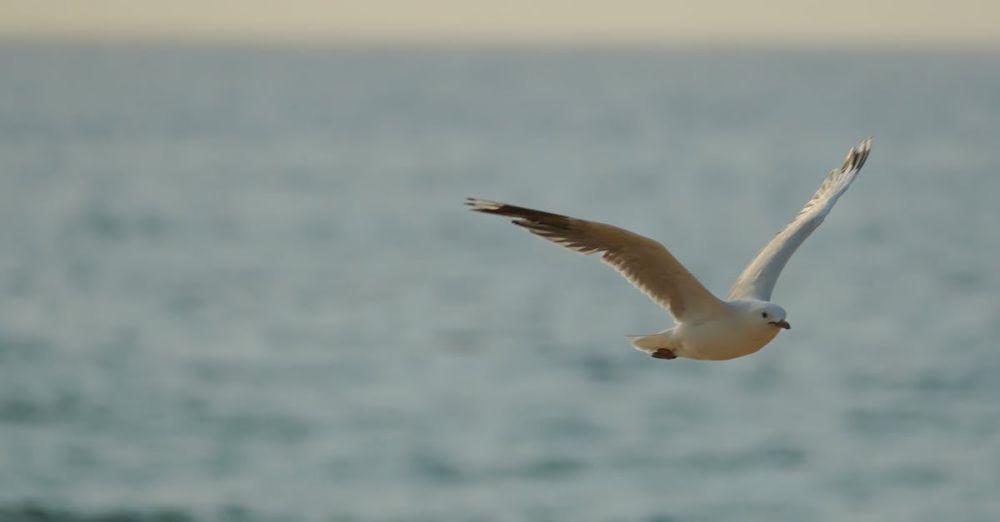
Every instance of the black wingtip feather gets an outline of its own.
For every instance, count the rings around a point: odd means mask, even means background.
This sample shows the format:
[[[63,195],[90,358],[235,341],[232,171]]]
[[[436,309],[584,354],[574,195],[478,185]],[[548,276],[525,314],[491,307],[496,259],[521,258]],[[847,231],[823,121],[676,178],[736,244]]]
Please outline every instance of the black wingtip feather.
[[[493,201],[483,200],[475,198],[467,198],[466,204],[472,207],[471,210],[488,214],[517,218],[513,223],[530,228],[532,223],[542,224],[548,227],[559,229],[566,229],[571,226],[572,218],[562,215]]]
[[[842,170],[846,171],[853,170],[860,170],[864,165],[869,155],[873,137],[870,136],[857,146],[850,149],[842,167]]]

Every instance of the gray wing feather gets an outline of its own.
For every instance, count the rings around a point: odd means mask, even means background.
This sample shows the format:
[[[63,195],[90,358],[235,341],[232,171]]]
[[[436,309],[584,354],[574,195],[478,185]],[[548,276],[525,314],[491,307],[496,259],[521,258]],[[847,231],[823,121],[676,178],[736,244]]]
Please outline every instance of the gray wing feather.
[[[827,175],[819,188],[794,219],[768,243],[761,250],[739,276],[728,294],[727,299],[740,299],[749,298],[769,301],[774,287],[781,271],[791,256],[804,241],[822,222],[839,198],[847,189],[857,176],[869,155],[872,138],[868,138],[849,151],[841,168],[833,170]]]
[[[467,203],[474,211],[516,218],[512,222],[543,238],[585,255],[600,252],[602,261],[615,269],[654,302],[669,311],[677,320],[682,321],[709,315],[723,307],[722,302],[708,291],[691,273],[658,242],[615,226],[570,217],[502,203],[468,197]]]

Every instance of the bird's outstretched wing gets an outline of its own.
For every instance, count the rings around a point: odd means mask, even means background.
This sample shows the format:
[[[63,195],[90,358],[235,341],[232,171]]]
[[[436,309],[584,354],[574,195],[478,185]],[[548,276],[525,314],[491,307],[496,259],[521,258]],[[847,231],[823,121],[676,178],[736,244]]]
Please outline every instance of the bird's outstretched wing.
[[[839,169],[832,170],[826,177],[819,188],[794,219],[768,243],[762,249],[739,276],[729,293],[727,299],[749,298],[769,301],[774,287],[781,271],[791,256],[803,242],[822,222],[839,198],[846,190],[858,174],[869,154],[872,139],[868,138],[849,151],[843,164]]]
[[[583,254],[601,253],[602,261],[614,268],[653,301],[667,310],[680,322],[710,315],[723,307],[723,303],[713,295],[676,259],[658,242],[615,226],[476,198],[468,198],[467,203],[474,211],[516,218],[512,222],[541,237]]]

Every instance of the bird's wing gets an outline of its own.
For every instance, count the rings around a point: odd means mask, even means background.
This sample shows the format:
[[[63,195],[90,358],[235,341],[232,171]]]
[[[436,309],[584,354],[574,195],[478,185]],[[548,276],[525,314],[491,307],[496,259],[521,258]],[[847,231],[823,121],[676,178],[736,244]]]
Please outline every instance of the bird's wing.
[[[658,242],[615,226],[476,198],[468,198],[467,204],[475,211],[515,218],[512,222],[543,238],[586,255],[600,251],[602,261],[614,268],[654,302],[667,310],[680,322],[707,316],[722,309],[723,303],[707,290],[693,275]]]
[[[844,193],[855,178],[864,164],[870,152],[871,137],[849,151],[843,164],[839,169],[832,170],[826,177],[819,188],[794,219],[768,243],[761,250],[739,276],[728,294],[728,299],[750,298],[769,301],[774,287],[781,271],[791,256],[803,242],[822,222],[840,196]]]

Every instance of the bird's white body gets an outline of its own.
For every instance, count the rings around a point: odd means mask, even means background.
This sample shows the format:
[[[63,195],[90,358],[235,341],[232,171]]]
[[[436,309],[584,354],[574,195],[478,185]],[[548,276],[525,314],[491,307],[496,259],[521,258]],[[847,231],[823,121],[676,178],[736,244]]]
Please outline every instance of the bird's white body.
[[[650,239],[614,226],[497,202],[469,198],[468,203],[475,211],[517,218],[512,222],[537,235],[583,254],[602,253],[601,260],[614,268],[657,304],[665,308],[675,318],[676,326],[657,334],[628,337],[634,347],[657,358],[670,359],[681,357],[704,360],[726,360],[754,353],[770,342],[782,328],[789,329],[784,308],[770,302],[771,294],[781,271],[793,253],[819,225],[856,177],[868,156],[871,143],[871,137],[850,150],[841,168],[830,172],[814,195],[788,225],[766,244],[739,276],[724,301],[713,295],[662,245]]]
[[[737,300],[725,303],[726,311],[704,319],[680,322],[674,327],[657,334],[645,336],[628,336],[635,349],[652,354],[665,348],[678,357],[701,360],[727,360],[754,353],[770,342],[779,333],[780,328],[761,320],[760,310],[765,309],[771,303]],[[784,320],[784,310],[777,320]],[[772,304],[771,308],[779,308]]]

